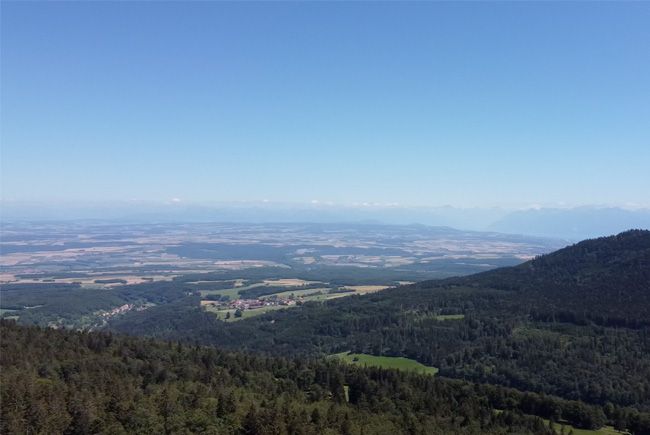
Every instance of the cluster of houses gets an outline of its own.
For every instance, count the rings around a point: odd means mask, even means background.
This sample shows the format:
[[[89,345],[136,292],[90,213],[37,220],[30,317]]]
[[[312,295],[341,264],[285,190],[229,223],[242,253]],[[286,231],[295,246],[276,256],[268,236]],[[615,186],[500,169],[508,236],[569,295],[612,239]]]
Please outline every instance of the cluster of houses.
[[[108,311],[100,312],[100,316],[105,318],[109,318],[117,315],[125,313],[129,311],[134,308],[134,304],[125,304],[123,305]]]
[[[251,309],[260,308],[266,306],[276,306],[280,305],[285,306],[291,306],[297,304],[295,299],[274,298],[272,299],[238,299],[230,302],[229,304],[230,308],[243,310],[246,309]]]

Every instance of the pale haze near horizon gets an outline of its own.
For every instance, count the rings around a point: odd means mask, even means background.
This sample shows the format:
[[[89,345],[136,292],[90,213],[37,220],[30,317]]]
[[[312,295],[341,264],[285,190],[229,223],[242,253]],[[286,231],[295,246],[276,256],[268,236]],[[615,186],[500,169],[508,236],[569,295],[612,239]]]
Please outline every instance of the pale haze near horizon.
[[[451,205],[465,207],[573,206],[587,204],[650,206],[650,158],[650,3],[460,3],[312,3],[3,3],[2,10],[2,201],[97,202],[140,200],[198,202],[258,201],[355,205]]]

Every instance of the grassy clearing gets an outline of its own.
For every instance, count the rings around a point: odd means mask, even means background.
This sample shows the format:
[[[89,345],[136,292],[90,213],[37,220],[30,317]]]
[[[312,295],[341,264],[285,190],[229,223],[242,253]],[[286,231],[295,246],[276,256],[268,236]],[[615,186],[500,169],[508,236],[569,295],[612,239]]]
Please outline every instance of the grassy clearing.
[[[232,283],[233,288],[234,287],[240,287],[244,286],[247,281],[247,280],[241,278],[230,280],[205,280],[191,281],[187,283],[194,284],[210,286],[212,284],[221,284],[226,282],[228,283]]]
[[[219,320],[222,320],[228,322],[232,322],[242,320],[253,317],[261,315],[268,312],[273,311],[284,309],[292,308],[297,305],[289,306],[267,306],[254,309],[242,310],[242,317],[235,317],[235,309],[220,310],[213,306],[208,305],[204,307],[207,311],[215,314]],[[226,319],[227,313],[230,313],[230,318]]]
[[[214,295],[223,295],[227,296],[232,300],[238,299],[239,297],[239,289],[237,288],[230,288],[232,289],[212,290],[201,290],[200,292],[201,296]]]
[[[465,318],[465,314],[451,314],[449,315],[437,315],[436,314],[435,319],[440,321],[451,320],[461,320]]]
[[[605,426],[601,428],[596,430],[584,429],[576,428],[569,424],[564,424],[557,422],[554,425],[557,434],[565,433],[566,434],[572,431],[573,435],[629,435],[629,432],[622,432],[617,430],[610,426]],[[543,419],[546,424],[549,425],[549,420]],[[562,428],[564,428],[564,432],[562,432]]]
[[[319,291],[325,294],[331,289],[327,288],[309,288],[311,289],[289,290],[280,292],[269,295],[265,295],[260,297],[260,299],[267,298],[271,296],[276,296],[282,298],[287,298],[292,295],[297,297],[319,292]]]
[[[300,279],[288,278],[283,279],[268,279],[263,281],[267,285],[274,286],[295,287],[299,287],[304,285],[313,284],[319,284],[319,281],[308,281]]]
[[[297,296],[303,293],[311,293],[321,289],[309,289],[291,290],[292,287],[299,286],[310,282],[299,280],[293,280],[288,279],[284,280],[265,280],[264,282],[260,282],[248,285],[239,285],[235,284],[234,288],[214,290],[200,290],[201,296],[212,295],[224,295],[229,296],[232,301],[241,297],[238,292],[254,288],[275,285],[286,287],[285,291],[274,293],[276,295],[286,297],[293,293]],[[260,299],[270,296],[272,294],[261,296]]]
[[[370,366],[408,371],[434,375],[438,372],[438,368],[426,366],[414,360],[402,357],[397,357],[377,356],[365,354],[354,354],[347,352],[331,355],[347,363],[366,366]]]
[[[343,288],[356,291],[354,292],[358,294],[372,293],[383,290],[389,288],[389,286],[377,285],[356,285],[354,286],[344,286]]]
[[[239,298],[239,291],[243,289],[241,287],[239,288],[235,288],[216,290],[201,290],[200,292],[201,296],[212,295],[224,295],[230,297],[231,301]]]
[[[605,426],[599,429],[594,430],[588,429],[583,429],[577,428],[567,423],[555,422],[554,427],[555,432],[559,435],[563,433],[567,435],[570,431],[574,435],[630,435],[630,433],[626,431],[619,431],[615,429],[611,426]],[[541,418],[548,427],[550,421],[547,419]],[[497,413],[500,413],[504,411],[499,409],[494,411]]]
[[[572,429],[574,435],[622,435],[626,434],[629,435],[629,432],[621,432],[617,430],[610,426],[606,426],[597,430],[592,430],[573,428],[573,426],[567,425],[565,427],[565,433],[567,433]],[[558,434],[561,433],[561,429],[556,430]]]

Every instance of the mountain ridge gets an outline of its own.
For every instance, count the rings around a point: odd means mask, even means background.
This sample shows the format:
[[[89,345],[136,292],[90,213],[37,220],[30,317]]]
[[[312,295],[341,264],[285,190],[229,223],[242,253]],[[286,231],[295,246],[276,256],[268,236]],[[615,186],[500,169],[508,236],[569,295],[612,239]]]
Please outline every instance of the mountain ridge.
[[[499,385],[601,405],[637,406],[639,410],[650,411],[650,334],[648,262],[650,231],[635,230],[608,237],[585,241],[517,266],[461,277],[397,287],[373,294],[304,305],[299,309],[277,311],[241,321],[227,324],[182,302],[166,309],[126,315],[109,326],[117,331],[149,335],[160,338],[184,340],[276,355],[301,355],[320,356],[348,351],[375,355],[408,357],[426,365],[438,367],[441,376]],[[174,325],[165,320],[174,317]],[[577,270],[578,282],[572,276]]]
[[[490,287],[502,290],[513,290],[521,293],[523,298],[538,298],[550,307],[555,309],[580,311],[588,303],[592,315],[587,317],[595,318],[592,312],[597,311],[602,324],[604,317],[612,316],[611,321],[621,326],[639,323],[650,324],[650,231],[637,229],[623,232],[616,235],[586,240],[531,260],[516,266],[500,268],[460,278],[451,278],[441,281],[426,281],[414,284],[414,288],[438,287],[441,283]]]

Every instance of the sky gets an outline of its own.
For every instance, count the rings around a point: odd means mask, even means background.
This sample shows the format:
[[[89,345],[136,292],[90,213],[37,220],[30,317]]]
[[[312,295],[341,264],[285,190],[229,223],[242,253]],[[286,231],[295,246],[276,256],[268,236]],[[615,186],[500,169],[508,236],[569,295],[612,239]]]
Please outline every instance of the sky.
[[[6,201],[251,201],[434,206],[448,204],[461,207],[609,204],[650,206],[650,2],[383,3],[61,2],[1,2],[1,200]]]

